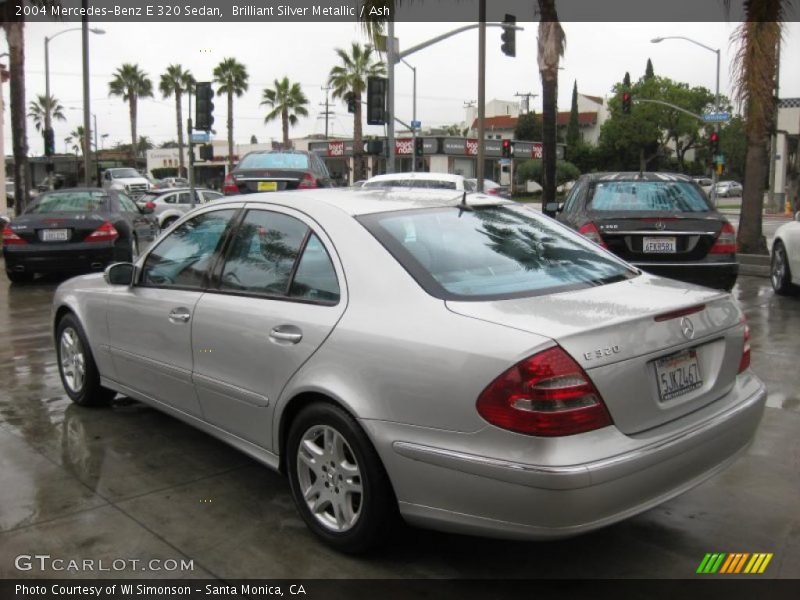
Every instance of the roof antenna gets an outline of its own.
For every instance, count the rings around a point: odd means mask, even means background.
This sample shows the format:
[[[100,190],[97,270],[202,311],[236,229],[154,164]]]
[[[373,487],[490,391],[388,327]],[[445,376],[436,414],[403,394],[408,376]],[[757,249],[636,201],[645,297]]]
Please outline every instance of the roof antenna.
[[[466,205],[467,190],[465,189],[463,193],[461,204],[461,206],[466,208],[467,204]]]

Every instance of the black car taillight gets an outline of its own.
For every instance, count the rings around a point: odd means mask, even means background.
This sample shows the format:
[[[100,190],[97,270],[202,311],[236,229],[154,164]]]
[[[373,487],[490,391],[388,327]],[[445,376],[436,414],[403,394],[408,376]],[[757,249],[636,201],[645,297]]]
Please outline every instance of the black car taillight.
[[[736,231],[730,223],[727,221],[723,223],[721,231],[714,244],[709,251],[710,254],[731,254],[736,253]]]
[[[3,230],[3,246],[20,245],[28,244],[24,239],[20,237],[11,229],[10,225],[6,224]]]
[[[477,401],[477,410],[486,421],[501,428],[523,434],[552,437],[572,435],[590,431],[612,425],[612,420],[600,395],[583,369],[561,347],[557,346],[538,353],[518,363],[499,376],[482,392]]]
[[[597,227],[592,222],[588,222],[579,228],[579,233],[583,235],[588,239],[594,242],[604,248],[608,248],[607,244],[603,240]]]
[[[85,238],[85,242],[95,242],[112,241],[119,237],[119,233],[118,232],[111,222],[106,221],[99,227]]]

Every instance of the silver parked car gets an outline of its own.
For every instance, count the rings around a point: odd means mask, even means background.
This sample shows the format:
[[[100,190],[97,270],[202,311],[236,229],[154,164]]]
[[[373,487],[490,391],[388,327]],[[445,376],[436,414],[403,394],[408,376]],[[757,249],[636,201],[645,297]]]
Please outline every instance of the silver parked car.
[[[159,222],[159,226],[164,229],[170,226],[191,209],[191,194],[189,188],[182,189],[169,188],[149,191],[140,196],[136,202],[141,209],[148,208],[152,209]],[[195,204],[198,205],[223,198],[223,193],[212,190],[197,188],[195,192]]]
[[[106,404],[118,392],[154,406],[217,437],[287,475],[298,510],[312,531],[328,544],[345,551],[361,551],[386,538],[387,525],[399,513],[408,523],[444,530],[510,538],[543,539],[576,535],[628,518],[684,492],[728,466],[750,443],[763,412],[766,388],[750,369],[749,333],[740,309],[729,294],[661,278],[635,269],[582,236],[524,206],[486,195],[403,189],[336,189],[252,195],[213,202],[186,215],[134,264],[118,263],[102,274],[74,278],[58,286],[51,314],[60,373],[67,395],[79,405]]]

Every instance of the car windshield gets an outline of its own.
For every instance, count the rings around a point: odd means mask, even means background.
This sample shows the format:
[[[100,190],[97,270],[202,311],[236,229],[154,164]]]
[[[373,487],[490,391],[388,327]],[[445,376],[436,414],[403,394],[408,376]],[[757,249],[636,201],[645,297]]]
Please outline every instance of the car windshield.
[[[244,157],[237,167],[241,169],[309,169],[309,161],[307,155],[299,153],[254,153]]]
[[[581,236],[525,207],[496,206],[466,211],[457,207],[381,213],[359,217],[360,221],[431,295],[444,299],[481,300],[515,298],[603,284],[635,277],[637,273],[622,262],[601,250]]]
[[[107,204],[108,196],[104,193],[97,191],[71,191],[67,192],[55,192],[43,194],[38,197],[35,203],[28,208],[25,212],[31,214],[36,214],[58,212],[92,212],[106,208]]]
[[[399,178],[397,179],[386,179],[366,182],[362,187],[370,188],[395,187],[433,189],[440,189],[457,190],[456,183],[452,181],[421,179],[407,179]]]
[[[142,176],[134,169],[132,168],[124,168],[120,169],[115,169],[110,171],[111,177],[115,179],[122,178],[137,178]]]
[[[598,181],[595,185],[587,207],[588,210],[601,211],[689,212],[707,212],[713,210],[700,190],[687,181]]]

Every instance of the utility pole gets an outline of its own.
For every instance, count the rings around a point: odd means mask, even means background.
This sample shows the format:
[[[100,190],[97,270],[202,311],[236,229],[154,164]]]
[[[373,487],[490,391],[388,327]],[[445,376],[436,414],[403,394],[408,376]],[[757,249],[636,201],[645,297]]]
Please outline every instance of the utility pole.
[[[477,192],[484,192],[484,180],[485,162],[484,153],[485,127],[484,123],[485,115],[485,73],[486,51],[486,0],[480,0],[479,9],[479,48],[478,81],[478,140],[476,177],[477,181]]]
[[[525,110],[524,111],[525,114],[530,113],[530,99],[539,95],[537,94],[528,92],[526,93],[520,93],[518,92],[514,94],[516,97],[520,97],[525,98],[524,103]]]
[[[329,98],[328,93],[331,87],[327,86],[320,87],[325,93],[325,102],[320,104],[320,106],[324,106],[325,110],[322,114],[325,119],[325,139],[327,140],[329,136],[329,117],[335,113],[329,110]]]
[[[4,64],[0,63],[0,160],[2,164],[0,164],[0,209],[5,211],[8,207],[7,203],[6,188],[6,168],[4,142],[4,107],[2,90],[3,84],[9,78],[10,74],[6,69]],[[0,59],[8,55],[8,53],[2,53]]]
[[[83,93],[84,153],[84,185],[88,188],[91,184],[90,176],[91,152],[91,125],[90,92],[89,57],[89,33],[88,18],[84,16],[82,22],[83,83]],[[82,4],[86,12],[88,12],[88,0],[83,0]]]
[[[395,85],[394,67],[397,60],[395,53],[394,21],[392,16],[389,20],[387,26],[387,51],[388,87],[387,91],[388,99],[388,109],[389,117],[387,121],[387,140],[388,148],[386,169],[386,173],[390,174],[395,172],[395,156],[396,152],[395,143],[395,128],[394,124],[395,110],[395,103],[394,99]]]

